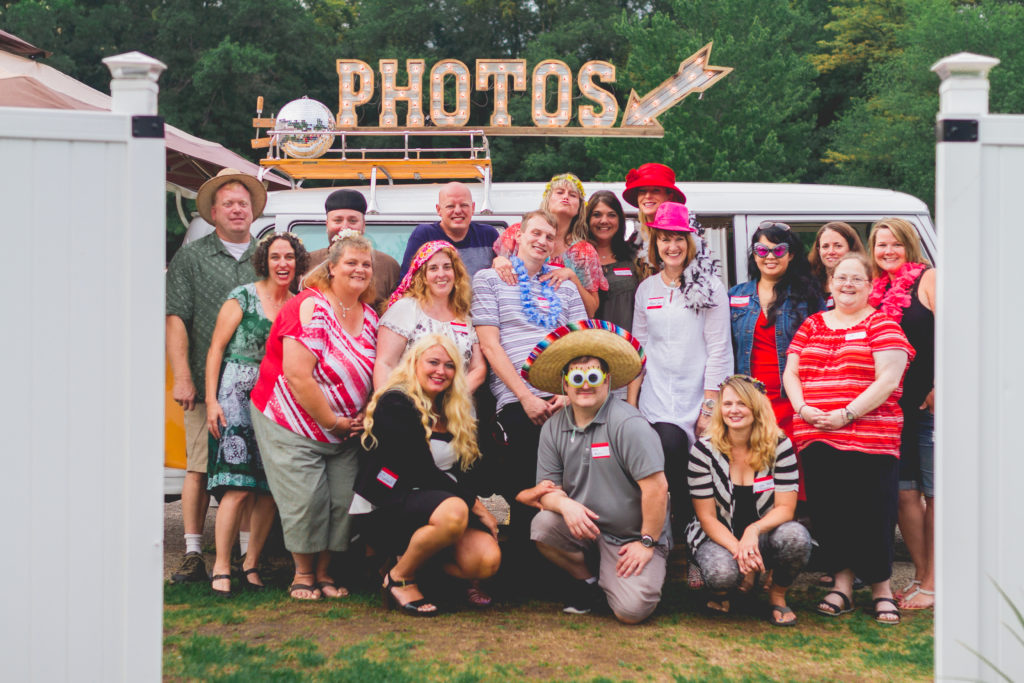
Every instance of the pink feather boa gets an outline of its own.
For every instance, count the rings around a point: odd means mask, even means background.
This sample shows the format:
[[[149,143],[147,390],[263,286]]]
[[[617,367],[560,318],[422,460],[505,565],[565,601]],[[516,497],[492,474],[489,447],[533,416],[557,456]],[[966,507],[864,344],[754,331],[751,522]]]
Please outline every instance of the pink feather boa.
[[[902,320],[904,309],[910,305],[912,301],[910,291],[914,283],[922,272],[928,268],[927,264],[917,263],[905,263],[899,270],[894,278],[884,274],[875,279],[869,299],[870,305],[878,309],[898,323]]]

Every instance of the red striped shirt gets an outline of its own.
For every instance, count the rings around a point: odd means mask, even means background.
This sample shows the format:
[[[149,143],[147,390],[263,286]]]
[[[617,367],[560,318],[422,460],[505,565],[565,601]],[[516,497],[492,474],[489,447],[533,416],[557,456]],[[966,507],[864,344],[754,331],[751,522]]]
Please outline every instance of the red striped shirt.
[[[313,378],[325,396],[333,412],[348,417],[353,417],[363,408],[371,391],[378,322],[377,316],[370,306],[363,304],[364,319],[362,333],[357,337],[348,334],[339,324],[326,298],[312,287],[289,301],[276,318],[267,343],[267,352],[261,365],[259,378],[251,396],[252,404],[265,415],[287,429],[313,440],[338,443],[339,438],[323,430],[295,399],[283,375],[282,340],[286,337],[294,338],[313,353],[317,361],[313,371]],[[303,327],[299,317],[300,303],[304,298],[312,298],[315,303],[313,315],[309,323]]]
[[[875,367],[873,353],[888,350],[903,350],[908,354],[908,366],[915,353],[898,324],[877,310],[851,328],[831,329],[824,321],[822,312],[807,318],[793,338],[787,353],[799,354],[799,375],[806,405],[826,411],[844,408],[875,380]],[[812,442],[821,441],[841,450],[892,455],[898,459],[903,416],[898,404],[902,391],[902,377],[900,384],[878,408],[837,430],[820,430],[807,423],[798,414],[794,421],[795,438],[801,450]]]

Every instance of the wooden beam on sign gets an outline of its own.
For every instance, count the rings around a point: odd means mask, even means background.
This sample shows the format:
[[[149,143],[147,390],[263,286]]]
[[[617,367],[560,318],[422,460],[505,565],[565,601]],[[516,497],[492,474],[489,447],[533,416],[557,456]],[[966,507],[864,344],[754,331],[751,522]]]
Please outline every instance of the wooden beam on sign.
[[[652,137],[664,137],[664,129],[656,123],[651,125],[633,125],[618,127],[580,127],[490,126],[474,129],[474,132],[489,136],[546,137],[629,137],[633,138]],[[335,134],[350,133],[368,134],[381,133],[391,134],[408,132],[419,136],[461,129],[438,126],[430,127],[372,127],[342,128],[322,132]],[[253,119],[253,127],[273,130],[276,120],[268,118]]]
[[[266,148],[270,146],[271,139],[268,137],[266,138],[257,138],[251,140],[251,148],[256,149]]]

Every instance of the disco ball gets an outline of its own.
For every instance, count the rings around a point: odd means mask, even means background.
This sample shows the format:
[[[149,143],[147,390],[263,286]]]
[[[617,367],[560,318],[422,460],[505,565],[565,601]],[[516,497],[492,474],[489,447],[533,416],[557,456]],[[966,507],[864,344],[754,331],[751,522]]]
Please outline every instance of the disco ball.
[[[275,130],[284,131],[279,138],[281,149],[290,157],[305,159],[322,157],[333,144],[334,136],[320,131],[328,131],[334,128],[334,116],[324,104],[304,96],[302,99],[294,100],[286,104],[279,112],[276,119]]]

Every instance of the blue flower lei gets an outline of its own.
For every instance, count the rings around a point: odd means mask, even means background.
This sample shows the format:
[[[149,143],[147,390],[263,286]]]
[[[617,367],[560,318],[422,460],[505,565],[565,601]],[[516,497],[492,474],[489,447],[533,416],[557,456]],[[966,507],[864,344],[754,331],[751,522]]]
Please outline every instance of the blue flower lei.
[[[540,281],[541,295],[549,301],[549,311],[547,315],[541,314],[531,294],[529,278],[523,261],[516,256],[511,256],[510,260],[517,277],[522,309],[528,320],[535,325],[548,329],[557,327],[562,303],[548,281]],[[548,269],[542,265],[541,275],[545,274]]]

